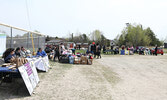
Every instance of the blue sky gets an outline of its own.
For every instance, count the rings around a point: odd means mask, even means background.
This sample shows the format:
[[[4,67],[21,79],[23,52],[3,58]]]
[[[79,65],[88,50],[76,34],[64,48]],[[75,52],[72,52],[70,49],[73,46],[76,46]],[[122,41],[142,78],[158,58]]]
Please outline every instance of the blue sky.
[[[97,29],[101,30],[107,38],[112,39],[116,37],[116,35],[121,33],[122,29],[126,26],[125,23],[139,23],[143,25],[143,27],[150,27],[158,37],[158,38],[163,39],[167,36],[167,16],[166,12],[167,8],[167,0],[27,0],[28,4],[30,19],[31,26],[31,30],[38,30],[42,33],[52,36],[64,37],[68,35],[68,33],[77,33],[79,32],[88,34],[94,30]],[[24,28],[29,30],[30,28],[28,22],[26,6],[26,0],[0,0],[0,22],[19,27]]]

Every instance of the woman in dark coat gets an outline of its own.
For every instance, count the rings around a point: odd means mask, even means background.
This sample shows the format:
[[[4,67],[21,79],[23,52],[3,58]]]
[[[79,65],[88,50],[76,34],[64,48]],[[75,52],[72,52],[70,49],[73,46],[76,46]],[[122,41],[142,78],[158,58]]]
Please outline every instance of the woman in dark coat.
[[[156,45],[155,50],[155,54],[157,57],[157,52],[158,48]]]
[[[59,49],[58,47],[55,47],[54,52],[55,50],[54,60],[55,62],[55,58],[58,57],[58,61],[60,56]]]
[[[10,60],[15,57],[15,55],[14,48],[10,48],[6,50],[3,54],[3,56],[5,63],[10,63]]]
[[[21,48],[20,47],[16,48],[15,53],[15,54],[17,57],[21,57]]]

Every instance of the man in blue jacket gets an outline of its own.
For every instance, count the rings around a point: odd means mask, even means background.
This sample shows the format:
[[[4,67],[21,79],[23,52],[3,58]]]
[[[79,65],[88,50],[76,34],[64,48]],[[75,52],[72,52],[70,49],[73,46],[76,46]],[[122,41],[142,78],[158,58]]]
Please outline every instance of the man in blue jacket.
[[[43,57],[47,56],[46,52],[40,48],[39,47],[37,54],[35,55]]]

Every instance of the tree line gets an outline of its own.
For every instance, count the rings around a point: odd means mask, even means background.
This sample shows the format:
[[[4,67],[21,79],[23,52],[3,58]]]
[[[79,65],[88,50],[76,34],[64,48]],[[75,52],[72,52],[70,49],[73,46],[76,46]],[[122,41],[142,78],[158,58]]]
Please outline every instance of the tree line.
[[[81,34],[83,33],[78,33],[78,34],[74,36],[74,34],[73,33],[69,35],[70,36],[66,39],[70,42],[81,43],[87,43],[91,44],[93,42],[98,43],[102,46],[103,45],[110,46],[110,40],[105,37],[103,33],[104,32],[102,32],[99,30],[95,30],[89,34],[84,34],[86,33]]]
[[[130,24],[122,30],[121,34],[117,35],[113,41],[114,41],[115,45],[119,46],[120,48],[122,45],[129,46],[135,46],[133,47],[140,46],[153,46],[158,45],[156,46],[161,46],[163,45],[163,41],[160,41],[155,34],[151,29],[152,28],[148,27],[144,29],[141,24],[135,25],[137,24]],[[105,37],[103,32],[99,30],[95,30],[89,34],[81,33],[77,32],[79,33],[73,34],[75,33],[70,33],[67,38],[65,38],[68,42],[83,43],[87,43],[91,44],[92,42],[99,43],[101,46],[106,45],[108,47],[110,46],[110,42],[111,40]],[[46,41],[48,41],[52,39],[58,39],[58,37],[51,37],[47,36],[46,39]]]
[[[117,35],[117,36],[114,40],[116,44],[116,45],[120,46],[124,45],[129,46],[135,46],[133,47],[140,46],[153,46],[158,45],[156,46],[161,46],[163,45],[163,41],[161,41],[157,38],[155,34],[151,29],[150,27],[149,27],[145,29],[143,29],[142,25],[139,24],[137,25],[134,24],[134,25],[129,24],[128,26],[123,29],[120,35]]]

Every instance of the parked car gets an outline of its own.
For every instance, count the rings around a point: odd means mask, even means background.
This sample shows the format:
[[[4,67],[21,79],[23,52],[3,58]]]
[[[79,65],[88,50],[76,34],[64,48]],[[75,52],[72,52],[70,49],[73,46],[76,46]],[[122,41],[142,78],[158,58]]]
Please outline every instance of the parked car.
[[[163,55],[164,53],[162,48],[158,48],[157,50],[157,54],[159,54]],[[151,50],[151,54],[153,54],[154,56],[155,52],[155,48],[152,48]]]

